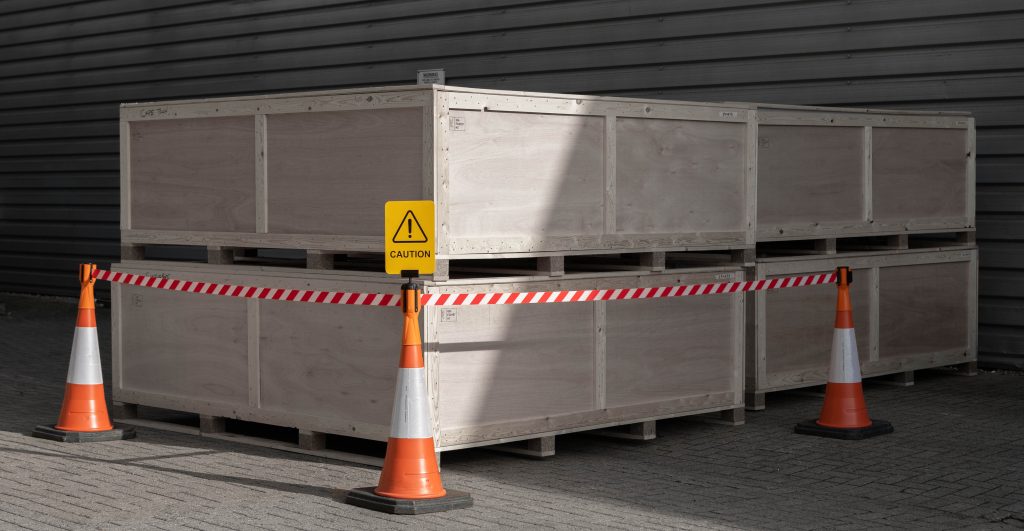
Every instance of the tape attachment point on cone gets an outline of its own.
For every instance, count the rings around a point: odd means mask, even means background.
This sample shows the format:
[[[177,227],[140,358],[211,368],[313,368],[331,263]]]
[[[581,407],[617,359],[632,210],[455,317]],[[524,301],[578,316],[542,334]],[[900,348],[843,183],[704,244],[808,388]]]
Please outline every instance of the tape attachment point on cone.
[[[849,285],[852,280],[852,273],[848,267],[838,267],[836,273],[838,292],[830,368],[824,403],[818,419],[801,422],[795,428],[795,433],[853,440],[861,439],[894,432],[892,425],[887,421],[870,419],[864,397],[852,313]]]
[[[473,503],[470,494],[443,489],[436,456],[422,349],[422,341],[418,322],[420,290],[412,281],[402,286],[402,307],[404,315],[404,326],[390,436],[378,486],[354,489],[345,496],[345,503],[393,514],[421,514],[470,507]]]
[[[37,426],[31,435],[42,438],[67,442],[88,442],[127,439],[135,436],[134,427],[115,427],[110,420],[105,398],[100,361],[100,356],[95,314],[94,288],[96,264],[82,264],[79,269],[81,291],[70,362],[66,382],[65,393],[58,421],[55,426]]]

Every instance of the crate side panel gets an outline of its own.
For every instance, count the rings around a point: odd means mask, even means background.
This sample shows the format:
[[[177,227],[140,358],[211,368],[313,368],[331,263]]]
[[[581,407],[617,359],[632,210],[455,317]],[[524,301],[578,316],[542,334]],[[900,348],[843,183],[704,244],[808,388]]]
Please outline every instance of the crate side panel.
[[[137,229],[234,232],[250,232],[255,230],[256,218],[254,177],[255,173],[255,126],[253,116],[200,118],[135,122],[130,123],[130,176],[131,228]]]
[[[882,324],[879,336],[879,357],[883,359],[959,349],[968,350],[968,292],[971,266],[969,261],[884,268],[880,270],[879,287],[880,291],[879,320]]]
[[[863,137],[862,128],[846,127],[760,125],[758,134],[757,219],[761,227],[777,225],[783,228],[789,224],[807,225],[817,222],[853,222],[864,221]]]
[[[567,304],[459,307],[440,310],[437,324],[440,356],[439,381],[439,409],[440,425],[442,430],[531,419],[594,410],[594,312],[592,303]]]
[[[745,173],[746,125],[741,123],[629,118],[617,118],[616,123],[616,181],[615,214],[617,232],[629,234],[692,233],[746,230]]]
[[[962,129],[884,128],[874,128],[872,143],[872,178],[874,219],[881,221],[909,222],[934,218],[967,218],[967,165],[970,157],[966,151],[966,131]],[[952,228],[959,228],[964,224],[960,224]]]
[[[414,200],[423,198],[423,111],[421,107],[409,108],[279,114],[267,116],[268,226],[271,233],[318,234],[334,234],[350,236],[381,236],[383,228],[383,204],[390,200]]]
[[[261,301],[259,324],[260,407],[269,410],[312,415],[327,419],[385,425],[389,422],[393,402],[402,314],[392,308],[303,304],[274,301]]]
[[[124,285],[121,290],[122,364],[120,368],[122,388],[194,400],[205,400],[242,406],[248,404],[248,354],[246,301],[242,299],[206,296]]]
[[[821,377],[826,375],[830,359],[834,331],[837,290],[833,284],[820,285],[769,291],[765,293],[766,303],[765,325],[766,343],[766,370],[768,375],[801,371],[817,371]],[[857,280],[850,287],[857,341],[857,347],[861,360],[867,360],[870,353],[869,326],[871,285],[867,270],[855,270],[854,276]],[[831,268],[812,273],[830,273]]]
[[[535,241],[550,237],[598,236],[603,234],[604,176],[604,118],[591,116],[468,111],[452,110],[447,138],[450,148],[448,152],[450,236],[457,252],[459,239],[522,238]],[[542,241],[539,248],[524,248],[519,251],[558,250],[544,248]]]
[[[607,304],[607,407],[673,400],[685,397],[732,391],[736,387],[735,370],[739,361],[733,296],[710,296],[706,297],[620,301]]]

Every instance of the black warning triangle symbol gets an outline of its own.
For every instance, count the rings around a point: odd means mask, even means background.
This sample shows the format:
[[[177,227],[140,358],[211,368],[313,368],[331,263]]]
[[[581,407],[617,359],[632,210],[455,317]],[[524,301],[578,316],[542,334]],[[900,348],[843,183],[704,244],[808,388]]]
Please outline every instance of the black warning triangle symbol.
[[[401,244],[408,243],[428,243],[428,238],[412,210],[408,210],[402,219],[397,229],[392,238],[392,242]]]

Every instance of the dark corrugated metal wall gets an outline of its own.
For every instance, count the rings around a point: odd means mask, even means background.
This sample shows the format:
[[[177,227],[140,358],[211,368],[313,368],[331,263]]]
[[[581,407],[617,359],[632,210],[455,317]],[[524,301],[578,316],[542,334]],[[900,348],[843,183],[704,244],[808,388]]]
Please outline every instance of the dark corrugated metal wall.
[[[117,106],[119,102],[338,87],[409,83],[419,68],[445,67],[450,84],[507,89],[628,95],[703,100],[732,100],[972,111],[978,126],[978,226],[982,253],[980,350],[988,362],[1024,365],[1024,32],[1024,4],[1019,0],[856,0],[828,1],[730,0],[613,0],[549,1],[409,0],[361,1],[285,0],[206,2],[192,0],[134,1],[0,0],[0,291],[70,294],[74,288],[73,266],[87,257],[109,262],[118,255],[118,207]]]

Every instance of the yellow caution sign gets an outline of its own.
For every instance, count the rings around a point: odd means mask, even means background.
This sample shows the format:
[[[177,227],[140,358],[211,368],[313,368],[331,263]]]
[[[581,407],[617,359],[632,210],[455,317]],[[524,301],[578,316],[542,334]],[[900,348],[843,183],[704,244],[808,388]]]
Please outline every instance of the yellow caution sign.
[[[407,274],[414,271],[418,274],[431,274],[435,271],[434,201],[390,201],[385,204],[385,269],[388,274]]]

